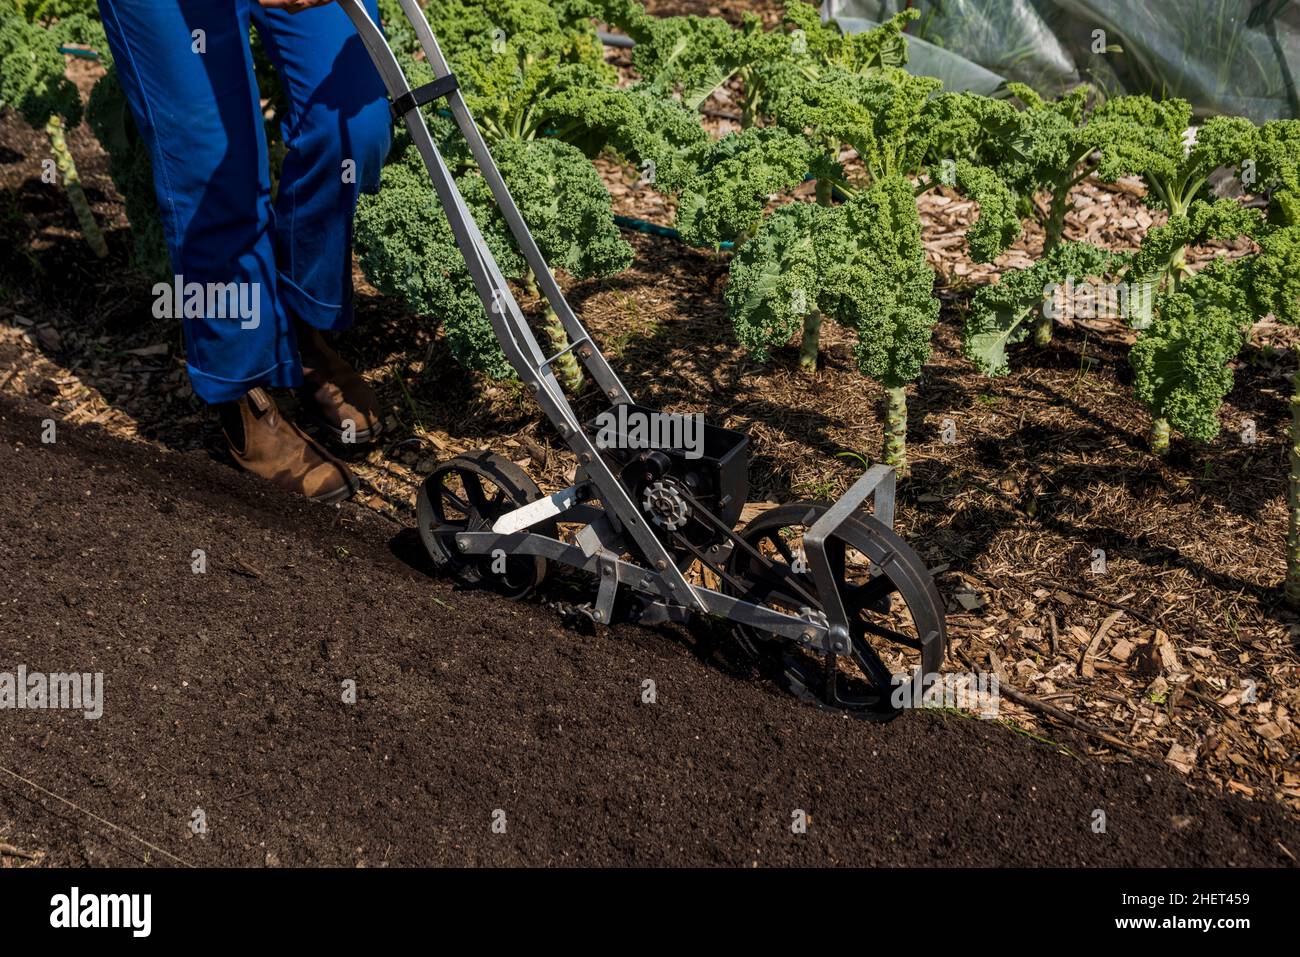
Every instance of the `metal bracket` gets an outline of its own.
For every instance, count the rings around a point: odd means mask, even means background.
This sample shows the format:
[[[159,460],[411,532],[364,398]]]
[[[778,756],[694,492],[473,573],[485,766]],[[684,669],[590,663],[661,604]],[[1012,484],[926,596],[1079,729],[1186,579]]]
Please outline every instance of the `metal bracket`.
[[[828,621],[829,650],[838,653],[847,652],[851,635],[848,618],[841,599],[836,576],[831,566],[825,543],[847,519],[870,497],[874,495],[874,515],[883,523],[892,528],[894,513],[896,474],[893,468],[881,464],[872,467],[814,523],[804,536],[804,548]]]
[[[408,113],[436,100],[444,98],[460,87],[454,74],[448,74],[398,96],[391,101],[390,109],[394,120],[400,120]]]
[[[525,529],[546,519],[555,517],[569,510],[584,498],[585,486],[575,485],[513,510],[497,519],[492,526],[493,531],[500,534],[508,534]]]
[[[612,621],[615,600],[619,583],[618,557],[604,550],[599,558],[600,579],[595,609],[593,613],[594,620],[602,624],[607,624]]]

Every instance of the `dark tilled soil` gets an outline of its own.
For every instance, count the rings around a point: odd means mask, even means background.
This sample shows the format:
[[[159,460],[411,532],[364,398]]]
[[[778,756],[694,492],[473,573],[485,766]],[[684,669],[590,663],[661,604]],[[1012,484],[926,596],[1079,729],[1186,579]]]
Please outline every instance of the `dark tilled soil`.
[[[53,446],[40,443],[43,406],[0,399],[0,472],[6,479],[0,547],[0,671],[103,671],[106,699],[102,720],[53,711],[0,711],[0,764],[32,783],[0,773],[0,840],[57,865],[169,863],[166,856],[35,789],[36,784],[187,862],[202,865],[716,864],[983,865],[1285,865],[1300,847],[1300,827],[1273,805],[1195,792],[1163,768],[1097,763],[992,724],[947,714],[914,713],[881,727],[811,709],[712,662],[707,647],[683,633],[624,628],[591,637],[563,627],[551,609],[457,590],[425,574],[407,533],[358,507],[319,508],[289,498],[198,453],[183,455],[63,426]],[[642,681],[656,682],[658,703],[641,705]],[[188,830],[196,808],[206,814],[206,837]],[[791,833],[792,812],[809,814],[807,834]],[[207,574],[192,573],[193,550],[207,552]],[[357,682],[359,702],[343,704],[341,686]],[[506,833],[490,830],[497,809],[505,813]],[[1105,833],[1093,832],[1096,810],[1105,812]]]

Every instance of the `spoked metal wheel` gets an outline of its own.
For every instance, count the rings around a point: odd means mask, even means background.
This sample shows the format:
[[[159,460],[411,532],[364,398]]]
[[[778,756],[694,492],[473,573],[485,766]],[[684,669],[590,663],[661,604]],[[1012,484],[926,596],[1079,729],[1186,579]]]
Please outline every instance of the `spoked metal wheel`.
[[[537,555],[466,555],[457,548],[455,535],[468,531],[489,531],[498,517],[542,497],[539,487],[516,464],[495,453],[480,450],[464,454],[439,466],[425,481],[417,497],[418,530],[423,543],[434,563],[466,585],[490,587],[511,598],[522,598],[534,590],[546,576],[547,562]],[[534,530],[552,536],[556,534],[554,522],[537,526]]]
[[[851,516],[827,542],[827,553],[850,624],[851,644],[846,654],[821,654],[747,625],[736,626],[737,639],[763,670],[800,697],[856,712],[868,718],[889,719],[899,712],[891,702],[894,669],[907,674],[916,666],[937,670],[945,642],[943,603],[924,563],[906,543],[882,523],[865,513]],[[803,547],[803,536],[830,506],[798,502],[772,509],[755,517],[738,535],[763,559],[738,544],[731,554],[725,586],[732,595],[825,624],[823,607]],[[930,661],[922,662],[922,647],[929,648]]]

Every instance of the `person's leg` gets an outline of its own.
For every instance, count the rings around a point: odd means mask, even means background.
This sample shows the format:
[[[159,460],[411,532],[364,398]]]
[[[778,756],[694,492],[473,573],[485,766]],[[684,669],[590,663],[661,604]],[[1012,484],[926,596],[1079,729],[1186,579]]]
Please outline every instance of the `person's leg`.
[[[186,309],[182,312],[191,382],[196,395],[211,405],[237,400],[255,386],[295,386],[301,381],[294,330],[278,299],[274,231],[266,148],[248,41],[250,0],[100,0],[101,13],[119,78],[137,124],[149,148],[156,190],[174,272],[185,285],[238,291],[237,297],[219,295],[208,304],[223,305],[241,298],[245,308]]]
[[[321,330],[342,330],[353,321],[351,248],[355,207],[360,191],[377,191],[380,171],[390,146],[391,122],[384,86],[350,21],[341,8],[332,4],[293,13],[254,5],[251,16],[268,55],[279,74],[288,103],[281,129],[286,149],[276,202],[275,248],[281,300],[290,317]],[[368,11],[378,23],[377,0],[366,0]]]
[[[377,437],[382,425],[378,399],[366,383],[327,343],[322,331],[347,329],[352,323],[352,242],[354,213],[360,191],[375,191],[390,144],[391,124],[384,86],[347,15],[337,6],[328,5],[291,15],[279,9],[255,7],[251,16],[268,55],[279,74],[287,105],[281,128],[286,149],[276,204],[275,246],[280,298],[288,315],[297,324],[305,384],[300,393],[305,408],[338,442],[363,444]],[[368,13],[378,22],[376,0],[367,0]]]
[[[261,114],[249,47],[249,0],[98,0],[116,69],[137,126],[149,149],[154,181],[180,300],[191,383],[197,396],[217,408],[235,460],[247,469],[291,491],[329,502],[350,494],[355,484],[345,466],[282,418],[263,386],[296,386],[302,379],[294,328],[278,301],[269,177]],[[190,289],[214,292],[190,300]]]

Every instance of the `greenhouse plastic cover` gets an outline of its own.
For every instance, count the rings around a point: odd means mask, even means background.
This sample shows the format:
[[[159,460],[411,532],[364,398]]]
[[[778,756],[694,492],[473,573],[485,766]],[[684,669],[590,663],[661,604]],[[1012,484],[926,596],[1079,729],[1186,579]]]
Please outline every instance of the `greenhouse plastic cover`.
[[[1087,82],[1110,95],[1135,92],[1188,99],[1200,114],[1224,113],[1247,116],[1255,121],[1300,116],[1295,77],[1300,70],[1300,5],[1292,0],[911,0],[825,0],[823,15],[837,20],[849,33],[865,30],[911,5],[922,13],[909,27],[912,71],[942,78],[949,89],[993,93],[1005,79],[1023,82],[1050,96]]]

